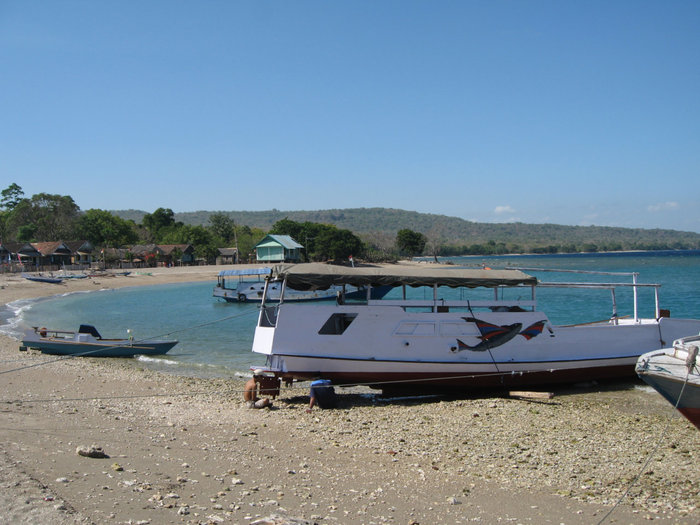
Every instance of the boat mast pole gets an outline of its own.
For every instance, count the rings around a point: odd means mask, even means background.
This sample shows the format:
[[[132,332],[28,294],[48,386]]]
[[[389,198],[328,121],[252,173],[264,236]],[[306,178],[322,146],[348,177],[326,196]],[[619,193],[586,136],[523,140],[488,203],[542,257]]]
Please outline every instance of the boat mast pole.
[[[286,290],[287,281],[287,277],[285,274],[285,278],[283,280],[280,293],[280,298],[279,302],[280,306],[283,303]]]
[[[659,294],[659,288],[657,285],[655,288],[654,286],[655,300],[655,315],[656,319],[660,319],[660,315]]]
[[[633,290],[634,312],[634,319],[635,323],[639,322],[638,317],[638,308],[637,283],[637,278],[639,274],[635,272],[635,273],[632,274],[633,280]]]
[[[270,276],[269,275],[265,277],[265,281],[263,293],[260,307],[262,313],[262,309],[263,311],[265,307],[265,303],[267,296],[268,288],[270,280]]]
[[[616,297],[615,288],[611,288],[612,304],[613,305],[612,320],[614,324],[619,324],[618,321],[618,315],[616,301]]]

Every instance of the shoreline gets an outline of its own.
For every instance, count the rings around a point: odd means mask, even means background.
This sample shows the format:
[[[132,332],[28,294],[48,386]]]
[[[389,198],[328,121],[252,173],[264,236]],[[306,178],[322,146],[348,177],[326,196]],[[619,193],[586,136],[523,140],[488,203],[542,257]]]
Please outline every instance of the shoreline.
[[[697,467],[700,445],[698,431],[657,395],[635,388],[633,383],[559,389],[551,402],[531,403],[490,393],[458,399],[446,397],[386,399],[367,389],[340,389],[340,408],[306,414],[308,399],[307,385],[283,389],[272,410],[248,410],[240,396],[244,380],[202,379],[169,375],[101,359],[56,359],[34,352],[18,352],[18,341],[0,334],[0,380],[4,384],[0,430],[0,521],[16,523],[251,523],[275,515],[300,523],[452,523],[512,521],[516,523],[594,523],[602,519],[628,487],[663,432],[663,442],[643,476],[609,518],[609,522],[697,523],[700,519],[700,474]],[[71,280],[64,286],[0,277],[1,303],[81,290],[214,280],[223,266],[157,269],[150,275]],[[77,446],[101,446],[109,458],[87,458],[76,454]]]

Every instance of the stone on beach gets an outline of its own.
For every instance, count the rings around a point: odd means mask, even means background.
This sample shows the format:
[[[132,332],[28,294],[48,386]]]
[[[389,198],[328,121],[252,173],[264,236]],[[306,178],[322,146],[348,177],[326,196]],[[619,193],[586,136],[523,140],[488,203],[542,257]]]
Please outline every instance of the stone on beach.
[[[90,446],[78,446],[76,449],[76,453],[81,456],[85,457],[94,458],[110,458],[104,451],[102,447],[92,445]]]

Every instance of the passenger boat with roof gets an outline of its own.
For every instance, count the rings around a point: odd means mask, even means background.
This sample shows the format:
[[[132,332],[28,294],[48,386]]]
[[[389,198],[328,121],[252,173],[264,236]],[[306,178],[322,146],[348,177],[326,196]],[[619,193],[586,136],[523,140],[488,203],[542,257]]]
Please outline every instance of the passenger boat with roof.
[[[700,430],[700,366],[698,358],[698,353],[700,346],[700,334],[675,340],[672,347],[657,350],[643,354],[637,362],[636,370],[639,377],[655,389],[695,426]]]
[[[281,299],[278,304],[267,304],[264,294],[253,343],[253,351],[267,356],[266,371],[288,380],[329,379],[336,384],[367,384],[384,390],[495,387],[579,382],[605,378],[634,377],[635,364],[640,354],[664,346],[666,342],[700,331],[700,320],[670,318],[659,307],[658,284],[638,284],[636,273],[630,273],[633,283],[543,282],[519,269],[495,270],[394,265],[378,267],[346,267],[318,264],[300,264],[275,266],[270,277],[282,282]],[[549,287],[608,289],[612,295],[612,315],[604,320],[571,325],[555,325],[537,305],[537,291]],[[345,301],[341,293],[338,302],[308,305],[289,303],[285,300],[286,289],[319,290],[352,285],[370,290],[378,285],[403,289],[402,299]],[[642,319],[638,312],[638,289],[653,288],[655,298],[652,317]],[[631,286],[633,303],[630,317],[618,315],[615,290]],[[493,298],[473,298],[448,292],[454,288],[470,295],[483,288],[492,290]],[[428,298],[414,299],[407,297],[407,287],[422,287],[428,291]]]
[[[272,270],[268,267],[263,268],[223,270],[219,273],[217,282],[212,293],[214,297],[223,299],[227,302],[260,302],[264,291],[266,278],[270,276]],[[335,299],[343,290],[342,286],[333,285],[323,290],[298,290],[287,288],[285,294],[285,301],[289,302],[300,301],[311,301]],[[279,301],[281,293],[281,281],[271,281],[267,291],[267,301]],[[366,295],[365,289],[350,286],[345,289],[346,295],[350,298],[362,297]],[[372,289],[373,298],[378,299],[390,291],[391,287],[385,286]]]

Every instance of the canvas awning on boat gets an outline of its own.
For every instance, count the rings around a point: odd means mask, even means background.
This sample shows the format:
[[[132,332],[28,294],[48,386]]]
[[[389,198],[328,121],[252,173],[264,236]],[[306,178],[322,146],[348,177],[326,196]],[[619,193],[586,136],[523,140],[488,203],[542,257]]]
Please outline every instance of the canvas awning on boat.
[[[414,287],[427,286],[470,287],[468,288],[528,285],[537,285],[537,278],[517,270],[500,270],[410,266],[392,265],[365,267],[350,267],[313,263],[304,264],[281,264],[274,267],[272,274],[274,279],[287,279],[287,286],[299,290],[326,289],[333,285],[374,286],[400,286],[404,285]]]
[[[267,275],[271,273],[271,268],[265,267],[263,268],[235,269],[227,270],[223,270],[219,272],[219,276],[237,276],[260,275]]]

